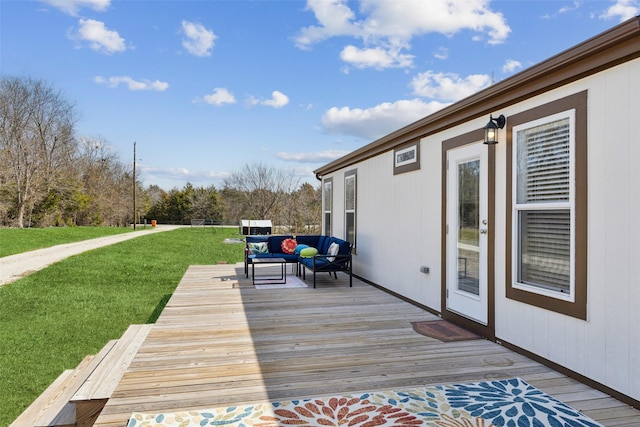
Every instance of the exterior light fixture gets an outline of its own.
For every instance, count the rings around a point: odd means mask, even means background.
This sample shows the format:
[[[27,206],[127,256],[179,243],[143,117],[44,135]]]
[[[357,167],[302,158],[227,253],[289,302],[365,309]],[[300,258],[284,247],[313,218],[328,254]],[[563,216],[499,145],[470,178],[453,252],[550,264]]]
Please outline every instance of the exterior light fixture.
[[[484,130],[485,131],[484,144],[491,145],[497,144],[499,142],[497,141],[498,129],[504,128],[506,121],[505,115],[501,115],[497,118],[494,119],[490,114],[490,120],[485,127]]]

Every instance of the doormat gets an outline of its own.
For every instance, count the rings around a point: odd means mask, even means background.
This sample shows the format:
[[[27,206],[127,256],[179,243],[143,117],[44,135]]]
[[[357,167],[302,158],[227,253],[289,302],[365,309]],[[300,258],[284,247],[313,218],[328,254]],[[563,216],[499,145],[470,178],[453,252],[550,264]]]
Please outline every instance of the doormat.
[[[474,333],[460,327],[450,322],[443,320],[437,320],[433,321],[411,322],[414,331],[425,336],[437,339],[444,342],[482,339],[482,337]]]
[[[379,426],[474,427],[512,426],[603,427],[573,408],[517,378],[496,381],[422,387],[397,390],[388,390],[349,394],[336,394],[328,396],[284,401],[261,402],[245,405],[178,412],[143,413],[133,412],[127,427],[199,427],[204,426],[253,427],[308,426]]]

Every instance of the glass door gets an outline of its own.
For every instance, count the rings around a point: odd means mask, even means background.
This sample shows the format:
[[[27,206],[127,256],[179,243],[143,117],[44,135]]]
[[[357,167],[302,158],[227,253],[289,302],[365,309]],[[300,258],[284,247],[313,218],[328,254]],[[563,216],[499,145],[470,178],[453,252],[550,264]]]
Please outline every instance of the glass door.
[[[487,283],[487,235],[489,231],[487,221],[487,147],[480,143],[452,149],[447,152],[448,167],[447,174],[447,280],[446,284],[447,309],[482,324],[486,325],[488,318]]]

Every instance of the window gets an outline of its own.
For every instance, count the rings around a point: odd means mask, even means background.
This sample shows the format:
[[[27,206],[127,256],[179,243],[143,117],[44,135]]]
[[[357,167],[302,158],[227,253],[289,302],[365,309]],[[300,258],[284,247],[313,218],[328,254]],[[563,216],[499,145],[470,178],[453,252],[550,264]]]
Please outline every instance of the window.
[[[403,146],[394,150],[394,175],[421,169],[420,168],[420,159],[419,142],[414,141],[409,145]]]
[[[507,298],[585,320],[587,313],[587,93],[584,91],[509,117],[507,121],[507,196],[507,233],[506,246],[508,255],[506,270]]]
[[[323,234],[327,236],[332,236],[332,225],[331,221],[332,217],[332,199],[333,195],[332,188],[332,178],[324,179],[323,186]]]
[[[514,245],[515,286],[553,297],[574,301],[575,293],[574,286],[575,280],[572,270],[575,221],[572,221],[574,209],[575,180],[573,172],[574,122],[575,111],[571,110],[513,128],[515,150],[513,171],[514,189],[513,231]]]
[[[349,241],[355,249],[356,245],[356,216],[357,196],[356,198],[357,186],[356,180],[357,174],[356,170],[345,173],[345,240]]]

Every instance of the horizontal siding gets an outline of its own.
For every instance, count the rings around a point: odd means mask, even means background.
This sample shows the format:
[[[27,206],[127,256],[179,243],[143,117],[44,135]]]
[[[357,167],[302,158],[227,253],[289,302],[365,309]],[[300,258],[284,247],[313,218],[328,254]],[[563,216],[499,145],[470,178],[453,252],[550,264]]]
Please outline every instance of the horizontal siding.
[[[504,109],[498,112],[509,116],[584,90],[588,90],[588,191],[588,316],[586,322],[505,298],[505,259],[511,255],[505,252],[505,201],[506,145],[496,145],[495,268],[495,317],[496,337],[568,368],[640,401],[640,333],[636,327],[640,321],[640,191],[637,186],[640,181],[640,78],[640,60],[636,59]],[[439,312],[441,281],[441,176],[442,141],[461,135],[483,126],[485,120],[478,119],[442,133],[424,138],[421,143],[421,170],[393,176],[392,152],[384,153],[343,170],[332,173],[334,181],[334,234],[343,233],[343,178],[345,170],[358,169],[357,254],[354,259],[354,273]],[[418,270],[423,265],[430,267],[431,272],[425,275]]]
[[[640,228],[637,223],[640,194],[638,189],[640,162],[639,149],[640,133],[638,125],[640,90],[637,82],[631,76],[640,75],[640,61],[636,60],[619,66],[518,106],[519,112],[549,101],[551,96],[556,98],[588,89],[589,180],[588,211],[589,224],[588,253],[588,319],[582,321],[504,298],[504,274],[497,273],[496,335],[500,338],[568,368],[636,399],[640,399],[640,376],[638,354],[640,350],[640,334],[635,327],[639,320],[640,303],[638,262],[640,258],[637,242],[640,242]],[[504,271],[503,257],[497,256],[497,272]],[[499,162],[498,177],[505,176],[504,162]],[[500,193],[497,210],[501,212],[504,201]],[[504,239],[504,235],[496,240],[499,245]],[[497,155],[504,156],[504,146]]]

